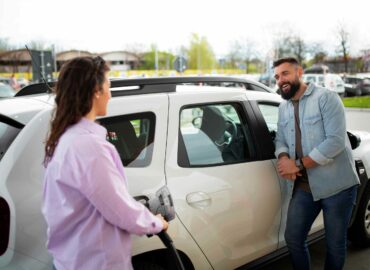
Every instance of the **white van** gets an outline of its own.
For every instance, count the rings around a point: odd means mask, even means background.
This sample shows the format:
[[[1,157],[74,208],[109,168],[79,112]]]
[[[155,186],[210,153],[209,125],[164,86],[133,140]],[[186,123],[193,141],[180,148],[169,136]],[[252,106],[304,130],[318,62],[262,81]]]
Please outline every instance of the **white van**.
[[[328,88],[328,89],[336,92],[340,95],[344,95],[345,90],[344,83],[344,82],[340,76],[336,74],[332,74],[328,73],[330,74],[303,74],[303,78],[302,76],[303,81],[307,83],[312,82],[319,86],[322,86]]]

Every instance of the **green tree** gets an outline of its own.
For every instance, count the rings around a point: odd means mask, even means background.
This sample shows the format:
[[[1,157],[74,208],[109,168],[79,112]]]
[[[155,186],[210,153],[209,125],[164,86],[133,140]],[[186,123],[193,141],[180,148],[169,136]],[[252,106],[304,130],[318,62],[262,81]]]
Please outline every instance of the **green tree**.
[[[143,70],[155,70],[156,68],[159,70],[168,70],[173,68],[173,64],[175,57],[174,55],[168,52],[162,51],[158,51],[156,45],[151,45],[151,50],[142,54],[142,63],[138,68],[138,69]],[[156,67],[156,57],[158,60],[157,59],[158,67]]]
[[[187,53],[188,55],[188,68],[193,69],[198,69],[198,70],[215,68],[216,64],[216,59],[212,48],[205,36],[201,37],[197,33],[193,33],[191,39],[189,48]]]
[[[323,47],[322,43],[321,43],[316,42],[312,43],[307,46],[307,51],[310,57],[309,65],[310,64],[319,64],[324,62],[328,54]]]

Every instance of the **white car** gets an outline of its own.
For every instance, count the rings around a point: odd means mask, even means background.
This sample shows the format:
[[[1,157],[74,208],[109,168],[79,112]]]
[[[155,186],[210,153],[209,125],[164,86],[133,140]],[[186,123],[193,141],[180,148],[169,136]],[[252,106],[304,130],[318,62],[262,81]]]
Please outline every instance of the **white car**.
[[[309,83],[307,82],[312,82],[316,84],[317,85],[322,86],[329,89],[330,90],[336,92],[340,95],[344,95],[345,91],[345,84],[341,77],[337,74],[334,74],[329,73],[325,74],[303,74],[302,78],[304,82]]]
[[[280,178],[277,172],[273,141],[276,131],[278,106],[282,99],[278,95],[260,91],[250,91],[242,88],[195,86],[191,78],[181,78],[118,80],[112,81],[112,98],[109,104],[107,116],[99,119],[100,123],[107,128],[107,139],[116,146],[127,172],[130,193],[135,197],[149,196],[165,184],[171,192],[176,211],[176,219],[171,222],[168,232],[172,237],[186,269],[247,269],[266,262],[287,252],[284,236],[288,201],[286,180]],[[44,144],[54,103],[54,96],[50,94],[29,94],[45,88],[41,84],[22,89],[15,98],[0,100],[0,269],[52,269],[52,259],[46,248],[46,225],[41,212]],[[369,212],[370,198],[370,185],[363,162],[370,164],[366,140],[357,148],[356,165],[362,184],[358,205],[351,223],[350,234],[355,242],[366,246],[370,244]],[[157,269],[175,269],[172,258],[157,237],[134,237],[133,264],[136,269],[147,269],[156,265]],[[324,236],[322,214],[315,221],[308,240],[314,241]],[[360,160],[367,156],[369,160]],[[356,137],[351,141],[356,144]],[[223,78],[219,80],[236,80]]]

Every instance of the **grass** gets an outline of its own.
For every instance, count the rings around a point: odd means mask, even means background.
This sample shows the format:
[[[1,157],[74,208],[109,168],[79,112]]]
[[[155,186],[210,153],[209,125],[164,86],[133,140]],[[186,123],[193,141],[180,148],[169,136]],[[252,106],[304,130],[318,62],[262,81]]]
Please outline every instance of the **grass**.
[[[360,108],[370,108],[370,96],[366,96],[362,97],[355,97],[343,98],[342,100],[345,107]]]

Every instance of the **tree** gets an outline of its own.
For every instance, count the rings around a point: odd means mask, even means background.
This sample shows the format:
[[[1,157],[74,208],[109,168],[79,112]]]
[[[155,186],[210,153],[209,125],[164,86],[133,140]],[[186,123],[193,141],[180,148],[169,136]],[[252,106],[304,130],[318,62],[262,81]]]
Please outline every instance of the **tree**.
[[[171,69],[171,66],[174,61],[175,57],[173,54],[166,52],[162,51],[158,51],[157,47],[153,44],[150,51],[142,54],[142,62],[143,62],[139,67],[139,69],[144,70],[156,70],[154,69],[163,70],[167,70]],[[158,66],[157,68],[156,66],[156,58],[159,60],[157,60]]]
[[[245,68],[245,72],[248,73],[250,72],[250,67],[252,59],[257,54],[254,48],[254,42],[247,38],[243,39],[237,40],[231,44],[231,48],[227,57],[228,61],[228,62],[232,68],[239,68],[242,66],[241,65]]]
[[[7,38],[0,38],[0,52],[12,50],[15,48],[9,41]]]
[[[32,40],[26,44],[29,49],[34,50],[41,50],[39,51],[48,50],[52,50],[52,46],[51,44],[47,44],[45,41],[39,40]]]
[[[310,56],[312,64],[316,64],[323,63],[328,54],[324,49],[321,43],[316,42],[309,44],[307,47],[307,51]]]
[[[188,51],[187,50],[188,60],[188,67],[191,69],[196,69],[200,70],[205,69],[209,69],[214,68],[214,67],[216,63],[216,59],[212,48],[205,37],[199,37],[199,35],[195,33],[193,33],[191,37],[190,45]]]
[[[343,58],[345,70],[345,73],[348,73],[349,52],[349,32],[348,32],[346,27],[343,23],[339,23],[339,24],[337,28],[337,35],[340,43],[339,47],[339,51],[341,55]]]
[[[291,49],[293,54],[299,62],[303,64],[304,59],[305,61],[305,57],[307,50],[306,45],[303,39],[298,35],[292,37],[290,43]]]
[[[275,49],[275,58],[279,58],[291,56],[295,57],[301,64],[305,60],[307,51],[307,47],[303,39],[300,35],[296,34],[297,35],[292,35],[288,33],[285,33],[285,34],[276,38],[274,43]]]

